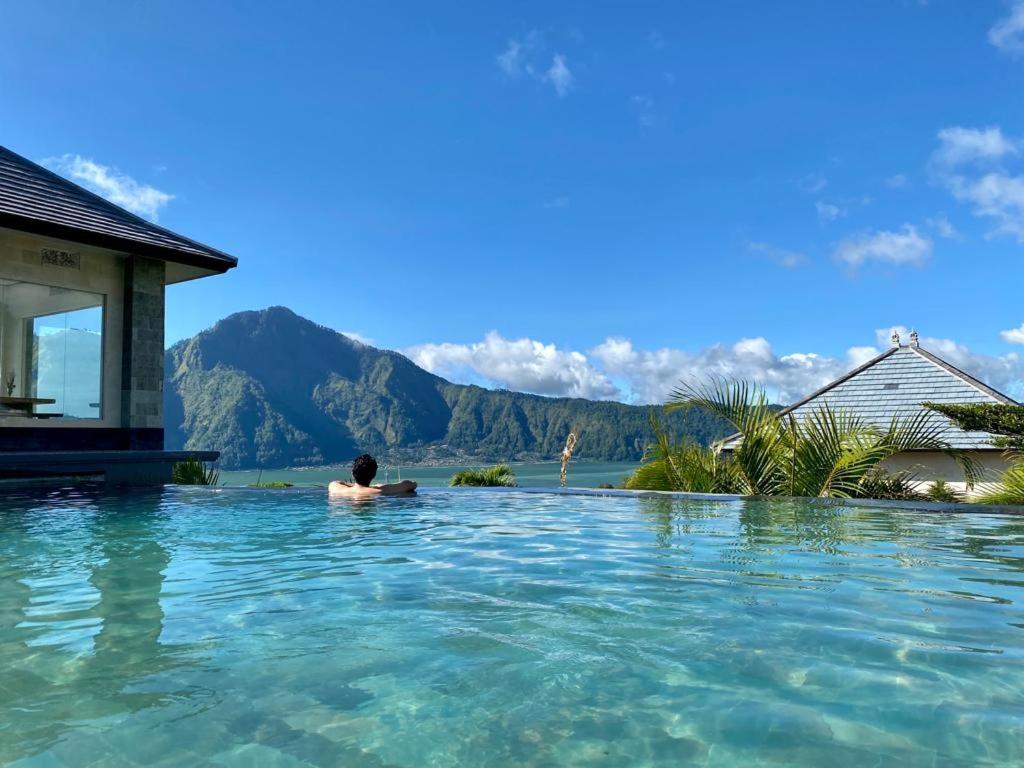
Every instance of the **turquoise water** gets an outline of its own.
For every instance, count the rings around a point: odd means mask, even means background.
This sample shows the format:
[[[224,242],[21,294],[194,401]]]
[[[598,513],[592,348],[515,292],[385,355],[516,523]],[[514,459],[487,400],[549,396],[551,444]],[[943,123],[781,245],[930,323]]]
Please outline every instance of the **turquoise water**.
[[[228,485],[248,485],[260,479],[265,482],[278,481],[289,482],[297,486],[327,486],[331,480],[350,478],[350,466],[316,467],[258,471],[253,470],[221,472],[221,483]],[[619,486],[636,468],[638,463],[620,462],[573,461],[570,465],[568,479],[571,486],[581,488],[595,488],[604,483]],[[451,475],[463,469],[479,469],[483,464],[453,466],[426,467],[383,466],[378,475],[378,482],[394,481],[402,478],[416,480],[422,488],[447,486]],[[516,463],[511,465],[519,484],[524,487],[558,487],[560,483],[560,464],[556,462]]]
[[[967,766],[1024,764],[1024,518],[829,508],[782,502],[705,502],[479,491],[433,492],[360,504],[327,500],[320,491],[170,490],[124,495],[41,491],[0,501],[0,762],[18,766],[547,766],[578,765]]]

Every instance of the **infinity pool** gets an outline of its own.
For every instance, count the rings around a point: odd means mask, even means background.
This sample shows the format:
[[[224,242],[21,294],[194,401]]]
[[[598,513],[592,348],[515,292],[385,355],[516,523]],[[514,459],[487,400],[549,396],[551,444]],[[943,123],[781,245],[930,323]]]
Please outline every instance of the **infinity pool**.
[[[578,765],[967,766],[1024,764],[1024,518],[833,508],[781,502],[712,502],[477,491],[439,492],[367,503],[329,502],[321,491],[177,490],[127,494],[41,492],[0,500],[0,764],[19,766],[547,766]]]

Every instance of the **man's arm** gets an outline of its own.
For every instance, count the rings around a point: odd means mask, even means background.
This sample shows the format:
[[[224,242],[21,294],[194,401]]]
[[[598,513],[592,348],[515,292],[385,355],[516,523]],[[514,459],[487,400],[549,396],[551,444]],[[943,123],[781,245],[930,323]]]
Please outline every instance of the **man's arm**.
[[[417,486],[416,482],[410,480],[406,480],[397,483],[387,484],[383,484],[379,486],[380,491],[382,495],[398,495],[415,493]]]

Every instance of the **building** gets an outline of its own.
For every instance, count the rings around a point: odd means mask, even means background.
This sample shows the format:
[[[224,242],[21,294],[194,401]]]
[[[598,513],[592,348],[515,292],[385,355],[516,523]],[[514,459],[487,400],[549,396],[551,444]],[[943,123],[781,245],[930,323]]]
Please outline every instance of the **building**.
[[[118,482],[165,482],[174,463],[188,454],[207,461],[217,454],[163,451],[164,292],[167,285],[223,273],[237,265],[233,257],[169,231],[135,215],[0,146],[0,477],[93,474]]]
[[[1009,466],[1001,450],[992,445],[993,435],[985,432],[969,432],[962,430],[944,416],[923,408],[922,403],[990,403],[1017,404],[1014,400],[953,366],[920,346],[917,333],[913,332],[909,344],[901,344],[899,335],[894,332],[891,347],[883,353],[782,411],[782,415],[792,414],[796,419],[825,404],[834,411],[854,413],[868,423],[886,429],[894,417],[913,417],[924,411],[931,422],[946,428],[942,438],[953,448],[968,454],[984,468],[985,479],[993,481]],[[942,480],[964,489],[963,471],[950,456],[941,452],[925,451],[908,451],[888,459],[881,467],[890,472],[911,471],[921,483]],[[742,437],[735,435],[723,441],[723,451],[736,446]]]

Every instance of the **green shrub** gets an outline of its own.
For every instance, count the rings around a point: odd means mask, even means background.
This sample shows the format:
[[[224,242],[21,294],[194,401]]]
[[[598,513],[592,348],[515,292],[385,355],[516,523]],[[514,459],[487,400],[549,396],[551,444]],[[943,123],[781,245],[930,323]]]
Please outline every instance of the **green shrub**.
[[[209,466],[195,458],[191,458],[174,465],[172,471],[172,483],[182,485],[217,485],[219,481],[219,472],[210,465]]]
[[[650,422],[656,441],[648,447],[645,456],[645,463],[636,469],[625,481],[624,488],[632,490],[650,490],[701,493],[737,493],[740,489],[740,483],[734,464],[714,449],[691,443],[673,444],[653,409],[650,413]]]
[[[869,471],[860,481],[856,497],[870,499],[893,500],[922,500],[927,498],[916,489],[916,484],[913,474],[906,471],[895,473],[889,473],[879,468],[875,468]]]
[[[248,487],[255,488],[289,488],[293,487],[293,484],[285,481],[268,481],[266,482],[258,482],[250,484]]]
[[[489,468],[476,470],[463,470],[453,475],[449,482],[449,486],[502,487],[512,487],[517,486],[515,475],[508,465],[497,465]]]
[[[929,500],[939,502],[955,503],[965,501],[965,494],[943,480],[939,480],[932,483],[926,492],[926,495]]]
[[[994,446],[1019,451],[1024,450],[1024,406],[1018,405],[987,403],[953,404],[941,404],[925,402],[923,406],[945,416],[957,424],[963,430],[989,432],[996,436],[992,441]]]
[[[1007,505],[1024,505],[1024,460],[1021,460],[1003,474],[1000,479],[998,486],[989,491],[982,493],[976,500],[981,503]]]

